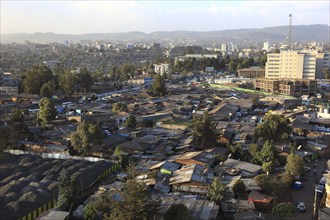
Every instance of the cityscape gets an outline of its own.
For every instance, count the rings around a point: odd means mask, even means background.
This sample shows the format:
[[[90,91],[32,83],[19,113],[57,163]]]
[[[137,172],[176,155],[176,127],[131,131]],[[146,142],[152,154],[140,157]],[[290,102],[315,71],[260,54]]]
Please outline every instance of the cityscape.
[[[1,3],[0,48],[0,220],[216,220],[326,220],[330,219],[330,1],[324,1],[119,1],[5,1]]]

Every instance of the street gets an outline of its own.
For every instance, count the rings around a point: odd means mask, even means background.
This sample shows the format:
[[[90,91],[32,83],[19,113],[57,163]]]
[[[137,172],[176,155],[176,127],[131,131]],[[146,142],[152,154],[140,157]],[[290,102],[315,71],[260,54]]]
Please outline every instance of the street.
[[[322,172],[324,169],[327,160],[323,158],[318,160],[316,172],[316,177],[314,177],[314,169],[315,163],[314,161],[310,162],[307,166],[311,168],[306,175],[306,180],[303,182],[304,186],[302,189],[296,190],[291,190],[292,198],[292,202],[295,206],[300,202],[305,202],[306,207],[306,211],[305,213],[301,213],[297,212],[295,216],[289,219],[292,220],[302,220],[313,219],[313,212],[314,208],[313,205],[314,201],[314,197],[315,183],[317,184],[322,177]],[[319,203],[320,198],[317,198],[317,203]]]

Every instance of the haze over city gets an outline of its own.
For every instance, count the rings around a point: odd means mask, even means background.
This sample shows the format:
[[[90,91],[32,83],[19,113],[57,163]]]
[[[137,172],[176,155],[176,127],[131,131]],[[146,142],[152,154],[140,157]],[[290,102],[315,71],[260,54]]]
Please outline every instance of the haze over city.
[[[51,32],[66,34],[103,33],[109,33],[135,31],[140,31],[148,33],[155,31],[174,31],[178,30],[201,31],[208,31],[243,28],[257,28],[288,25],[288,16],[291,12],[294,16],[294,25],[311,24],[329,24],[329,1],[209,1],[9,1],[5,0],[1,2],[1,34],[18,33]]]

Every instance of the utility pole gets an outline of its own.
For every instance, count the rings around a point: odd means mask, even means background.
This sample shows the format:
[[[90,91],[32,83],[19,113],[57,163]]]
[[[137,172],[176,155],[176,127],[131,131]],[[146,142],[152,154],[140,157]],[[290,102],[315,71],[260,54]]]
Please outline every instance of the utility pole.
[[[315,185],[314,192],[314,205],[313,203],[314,209],[313,216],[313,220],[316,219],[317,215],[316,211],[317,213],[317,186],[315,183],[314,187]]]

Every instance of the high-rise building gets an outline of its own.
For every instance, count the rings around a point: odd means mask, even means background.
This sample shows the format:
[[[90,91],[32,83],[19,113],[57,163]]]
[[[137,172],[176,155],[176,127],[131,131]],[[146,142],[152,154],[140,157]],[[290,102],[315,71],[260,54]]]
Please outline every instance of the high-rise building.
[[[267,55],[266,72],[264,77],[274,79],[280,78],[293,79],[308,79],[312,80],[317,79],[322,79],[322,74],[323,68],[325,64],[325,59],[324,61],[325,54],[316,52],[312,53],[308,52],[288,51],[281,51],[281,53],[271,53]]]
[[[329,55],[327,54],[315,52],[287,51],[281,51],[281,53],[271,53],[267,55],[267,61],[265,71],[265,79],[255,79],[254,84],[256,89],[264,92],[275,93],[298,96],[305,95],[316,95],[317,91],[317,83],[316,79],[321,79],[323,76],[323,68],[329,65]]]
[[[269,51],[269,42],[264,42],[262,50],[263,50],[267,52]]]

